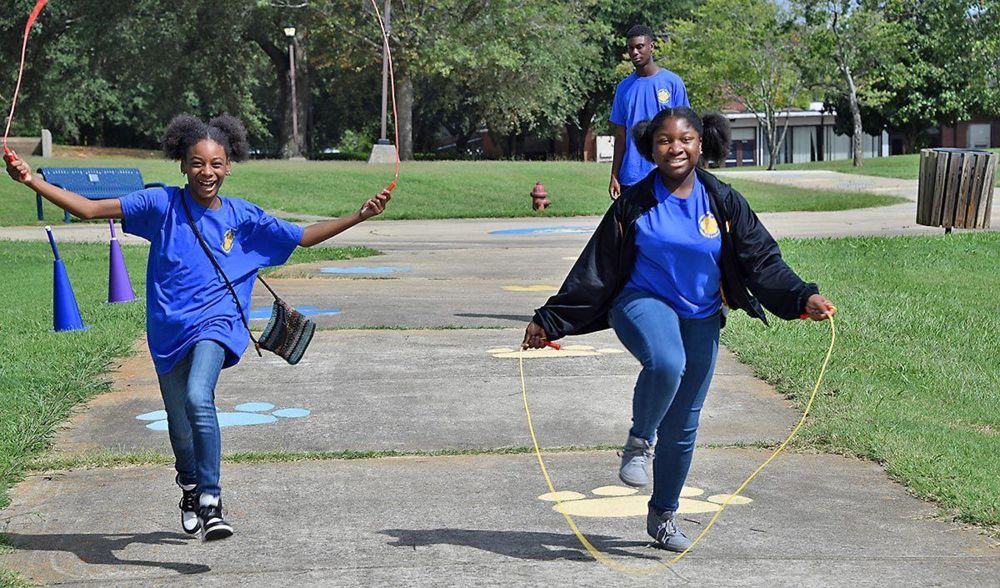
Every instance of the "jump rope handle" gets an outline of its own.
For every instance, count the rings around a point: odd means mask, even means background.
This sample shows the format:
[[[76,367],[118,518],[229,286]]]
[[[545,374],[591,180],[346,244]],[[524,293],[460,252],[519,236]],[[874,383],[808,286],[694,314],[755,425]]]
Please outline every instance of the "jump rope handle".
[[[837,307],[831,305],[829,309],[828,310],[830,315],[835,314],[837,311]],[[809,313],[802,313],[799,318],[802,320],[807,320],[810,318],[808,314]]]
[[[556,350],[560,350],[561,349],[561,345],[559,343],[551,341],[546,341],[546,346],[550,347]]]
[[[16,158],[15,154],[10,148],[5,145],[3,149],[4,151],[4,160],[9,164],[13,162]]]

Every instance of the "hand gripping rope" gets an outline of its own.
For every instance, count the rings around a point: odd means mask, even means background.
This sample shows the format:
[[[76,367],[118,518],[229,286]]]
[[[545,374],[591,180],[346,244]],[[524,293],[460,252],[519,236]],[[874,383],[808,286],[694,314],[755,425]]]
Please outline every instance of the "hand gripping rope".
[[[634,575],[652,574],[672,567],[689,553],[691,549],[703,539],[732,500],[738,496],[746,487],[789,443],[805,422],[818,391],[830,360],[836,339],[836,330],[833,315],[836,309],[832,308],[829,317],[831,336],[830,344],[823,361],[814,387],[800,419],[788,436],[756,470],[745,479],[734,492],[730,494],[709,522],[688,548],[668,561],[662,561],[650,566],[633,566],[618,562],[596,548],[579,529],[570,515],[560,509],[569,526],[578,540],[592,557],[612,570]],[[542,473],[550,491],[555,498],[558,508],[562,503],[544,463],[533,426],[529,408],[524,375],[523,359],[524,349],[518,354],[522,396],[527,423],[536,456]]]
[[[13,152],[8,146],[8,139],[14,112],[20,87],[25,63],[26,49],[29,32],[39,14],[48,1],[46,0],[38,0],[38,1],[30,14],[25,26],[23,38],[19,71],[15,88],[11,101],[11,108],[6,122],[6,126],[3,137],[3,145],[4,157],[7,162],[11,162],[15,156]]]
[[[396,186],[398,181],[400,165],[399,150],[399,140],[398,119],[394,78],[393,64],[388,37],[384,22],[375,0],[371,0],[371,2],[381,30],[384,42],[383,47],[385,51],[388,64],[393,114],[393,126],[395,138],[394,149],[395,147],[395,160],[394,177],[392,181],[385,189],[391,193]]]

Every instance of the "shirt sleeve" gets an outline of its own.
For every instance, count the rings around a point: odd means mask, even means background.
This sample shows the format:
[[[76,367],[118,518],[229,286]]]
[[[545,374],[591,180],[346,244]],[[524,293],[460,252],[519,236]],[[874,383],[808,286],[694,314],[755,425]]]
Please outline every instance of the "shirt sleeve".
[[[680,77],[677,77],[675,87],[675,91],[671,93],[674,99],[672,107],[690,107],[690,105],[684,82]]]
[[[252,210],[251,224],[247,239],[244,245],[244,251],[248,254],[255,257],[255,261],[258,267],[278,266],[286,262],[289,257],[299,244],[304,231],[302,227],[275,217],[254,206]]]
[[[126,233],[141,237],[149,241],[153,241],[162,224],[169,200],[169,194],[166,189],[159,187],[140,190],[119,198],[123,213],[122,230]]]

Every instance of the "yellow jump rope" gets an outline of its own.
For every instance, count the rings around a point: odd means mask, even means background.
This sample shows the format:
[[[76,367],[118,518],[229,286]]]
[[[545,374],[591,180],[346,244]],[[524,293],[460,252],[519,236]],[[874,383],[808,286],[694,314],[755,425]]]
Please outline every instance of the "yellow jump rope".
[[[668,561],[662,561],[650,566],[632,566],[618,562],[596,548],[579,529],[570,515],[561,508],[562,502],[552,482],[542,456],[532,422],[525,382],[523,358],[524,354],[523,350],[518,354],[520,377],[525,414],[535,453],[542,473],[550,491],[556,500],[557,508],[564,517],[576,537],[591,556],[604,565],[613,570],[633,575],[652,574],[671,567],[683,558],[703,539],[732,500],[738,496],[746,487],[791,441],[805,422],[823,379],[830,360],[836,339],[836,329],[833,317],[835,308],[828,318],[830,324],[831,340],[814,387],[799,421],[787,437],[759,467],[744,480],[734,492],[730,494],[709,522],[688,548]]]

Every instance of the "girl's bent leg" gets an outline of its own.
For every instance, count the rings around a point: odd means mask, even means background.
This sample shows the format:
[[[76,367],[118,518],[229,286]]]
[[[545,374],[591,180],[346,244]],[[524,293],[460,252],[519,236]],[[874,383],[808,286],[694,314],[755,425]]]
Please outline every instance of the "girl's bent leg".
[[[167,415],[169,439],[175,459],[175,468],[178,474],[178,482],[186,486],[197,483],[195,452],[194,448],[192,430],[186,408],[188,374],[191,366],[190,355],[182,360],[169,373],[157,375],[162,398]]]
[[[203,495],[220,496],[221,490],[219,485],[221,462],[221,435],[216,412],[214,396],[215,388],[225,357],[225,350],[215,341],[199,341],[190,354],[190,370],[187,382],[187,392],[185,408],[193,433],[193,446],[196,465],[198,492]]]
[[[650,504],[657,512],[677,510],[681,491],[686,480],[693,455],[700,414],[712,377],[717,357],[720,326],[720,317],[716,315],[705,319],[681,319],[680,325],[687,362],[686,369],[672,404],[659,425],[653,470],[654,485]]]
[[[634,389],[631,436],[651,442],[656,438],[656,430],[674,399],[685,371],[686,360],[679,319],[675,311],[662,299],[638,290],[626,289],[616,299],[611,312],[611,321],[614,329],[621,342],[643,364]]]

